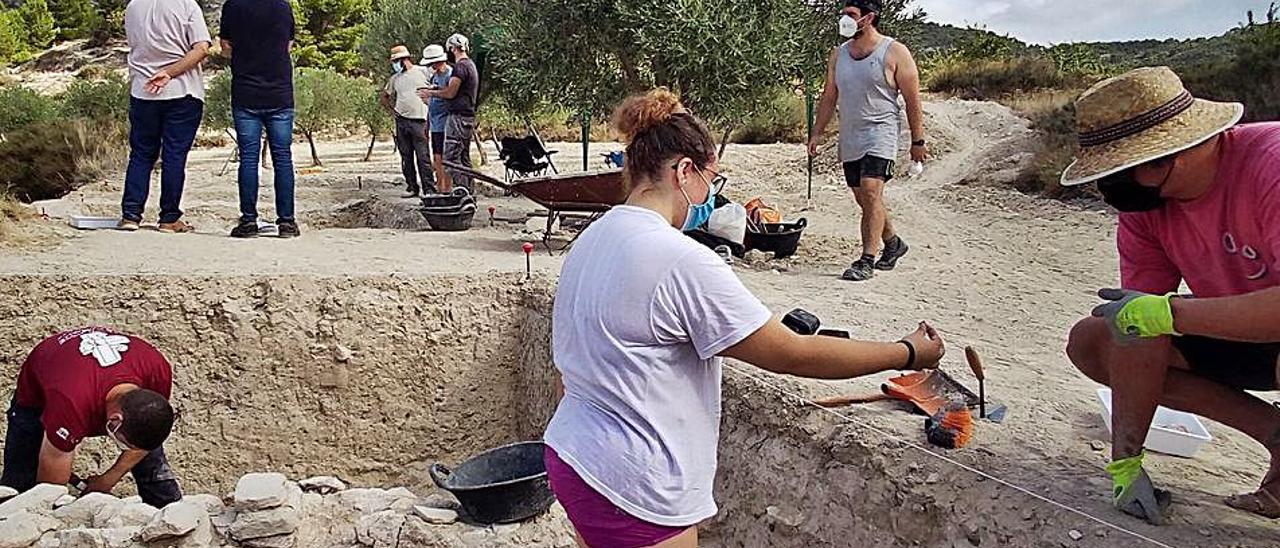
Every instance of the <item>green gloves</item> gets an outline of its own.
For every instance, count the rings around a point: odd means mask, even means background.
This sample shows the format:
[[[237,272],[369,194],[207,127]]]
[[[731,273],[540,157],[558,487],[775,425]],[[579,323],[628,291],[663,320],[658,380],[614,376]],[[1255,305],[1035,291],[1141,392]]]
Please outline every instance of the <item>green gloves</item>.
[[[1174,295],[1157,296],[1135,291],[1119,289],[1103,289],[1098,292],[1099,297],[1110,302],[1095,307],[1092,316],[1106,319],[1117,340],[1131,340],[1135,338],[1152,338],[1169,335],[1181,336],[1174,328],[1174,320],[1169,299]]]
[[[1168,492],[1156,489],[1143,468],[1144,452],[1137,456],[1113,461],[1106,466],[1106,470],[1113,477],[1113,504],[1121,511],[1145,520],[1154,525],[1166,524],[1165,513],[1172,500]]]

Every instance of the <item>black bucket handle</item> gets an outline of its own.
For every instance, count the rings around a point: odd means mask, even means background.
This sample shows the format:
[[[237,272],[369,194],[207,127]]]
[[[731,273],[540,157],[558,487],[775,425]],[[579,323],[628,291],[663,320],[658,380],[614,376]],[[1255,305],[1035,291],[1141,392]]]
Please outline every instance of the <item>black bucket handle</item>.
[[[449,468],[442,464],[437,463],[430,466],[429,473],[434,483],[441,489],[450,490],[445,481],[451,476],[452,472]]]
[[[807,219],[802,217],[795,224],[795,230],[804,230],[807,226]]]

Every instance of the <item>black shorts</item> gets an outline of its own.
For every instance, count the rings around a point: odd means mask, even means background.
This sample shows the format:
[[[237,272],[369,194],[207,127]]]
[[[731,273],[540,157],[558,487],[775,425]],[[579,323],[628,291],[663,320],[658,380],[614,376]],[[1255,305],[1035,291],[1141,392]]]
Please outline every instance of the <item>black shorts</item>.
[[[1277,361],[1280,357],[1280,343],[1251,343],[1235,342],[1196,336],[1173,337],[1175,348],[1181,353],[1194,374],[1224,385],[1247,390],[1268,391],[1277,390]]]
[[[859,160],[843,163],[844,173],[847,185],[851,188],[860,188],[862,178],[874,178],[887,182],[893,178],[895,161],[869,155]]]
[[[444,132],[430,132],[430,137],[432,152],[433,155],[438,155],[442,156],[444,151],[444,142],[445,136]]]

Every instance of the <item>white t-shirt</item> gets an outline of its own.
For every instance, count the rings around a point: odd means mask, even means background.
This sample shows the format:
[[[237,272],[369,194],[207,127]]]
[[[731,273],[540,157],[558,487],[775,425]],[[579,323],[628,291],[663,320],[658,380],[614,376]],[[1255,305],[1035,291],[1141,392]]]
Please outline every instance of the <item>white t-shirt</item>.
[[[716,355],[751,335],[771,319],[771,312],[743,286],[732,270],[715,253],[680,233],[652,210],[619,205],[590,226],[577,241],[564,262],[553,311],[553,356],[567,390],[546,432],[545,441],[593,488],[632,516],[665,526],[690,526],[715,515],[717,508],[713,496],[721,407],[721,361]]]
[[[203,11],[194,0],[131,0],[126,7],[124,21],[130,52],[128,56],[131,84],[131,96],[145,100],[170,100],[189,96],[204,101],[205,93],[202,69],[200,65],[172,79],[158,95],[145,90],[146,82],[162,69],[180,60],[200,42],[212,42]]]
[[[428,116],[428,107],[417,94],[415,90],[431,86],[431,76],[426,70],[414,64],[403,72],[391,76],[384,90],[393,101],[394,111],[402,117],[416,120],[425,121]]]

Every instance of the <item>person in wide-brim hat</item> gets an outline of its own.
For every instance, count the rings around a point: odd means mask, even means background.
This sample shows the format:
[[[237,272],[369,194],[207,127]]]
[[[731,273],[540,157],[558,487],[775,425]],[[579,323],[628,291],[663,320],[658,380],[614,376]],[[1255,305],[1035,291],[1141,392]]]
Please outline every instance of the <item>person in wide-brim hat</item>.
[[[1116,507],[1155,523],[1163,523],[1170,497],[1155,488],[1143,467],[1143,448],[1157,405],[1164,405],[1221,422],[1261,442],[1271,455],[1271,468],[1257,492],[1227,498],[1227,505],[1267,517],[1280,519],[1280,410],[1247,392],[1280,390],[1280,122],[1237,125],[1245,112],[1241,104],[1206,101],[1192,96],[1169,68],[1142,68],[1096,84],[1075,102],[1080,152],[1061,177],[1064,187],[1096,182],[1105,201],[1119,210],[1118,246],[1122,289],[1101,289],[1102,304],[1072,329],[1067,350],[1072,363],[1090,378],[1112,387],[1112,463],[1106,468],[1113,478]],[[1184,281],[1194,297],[1174,294]]]

